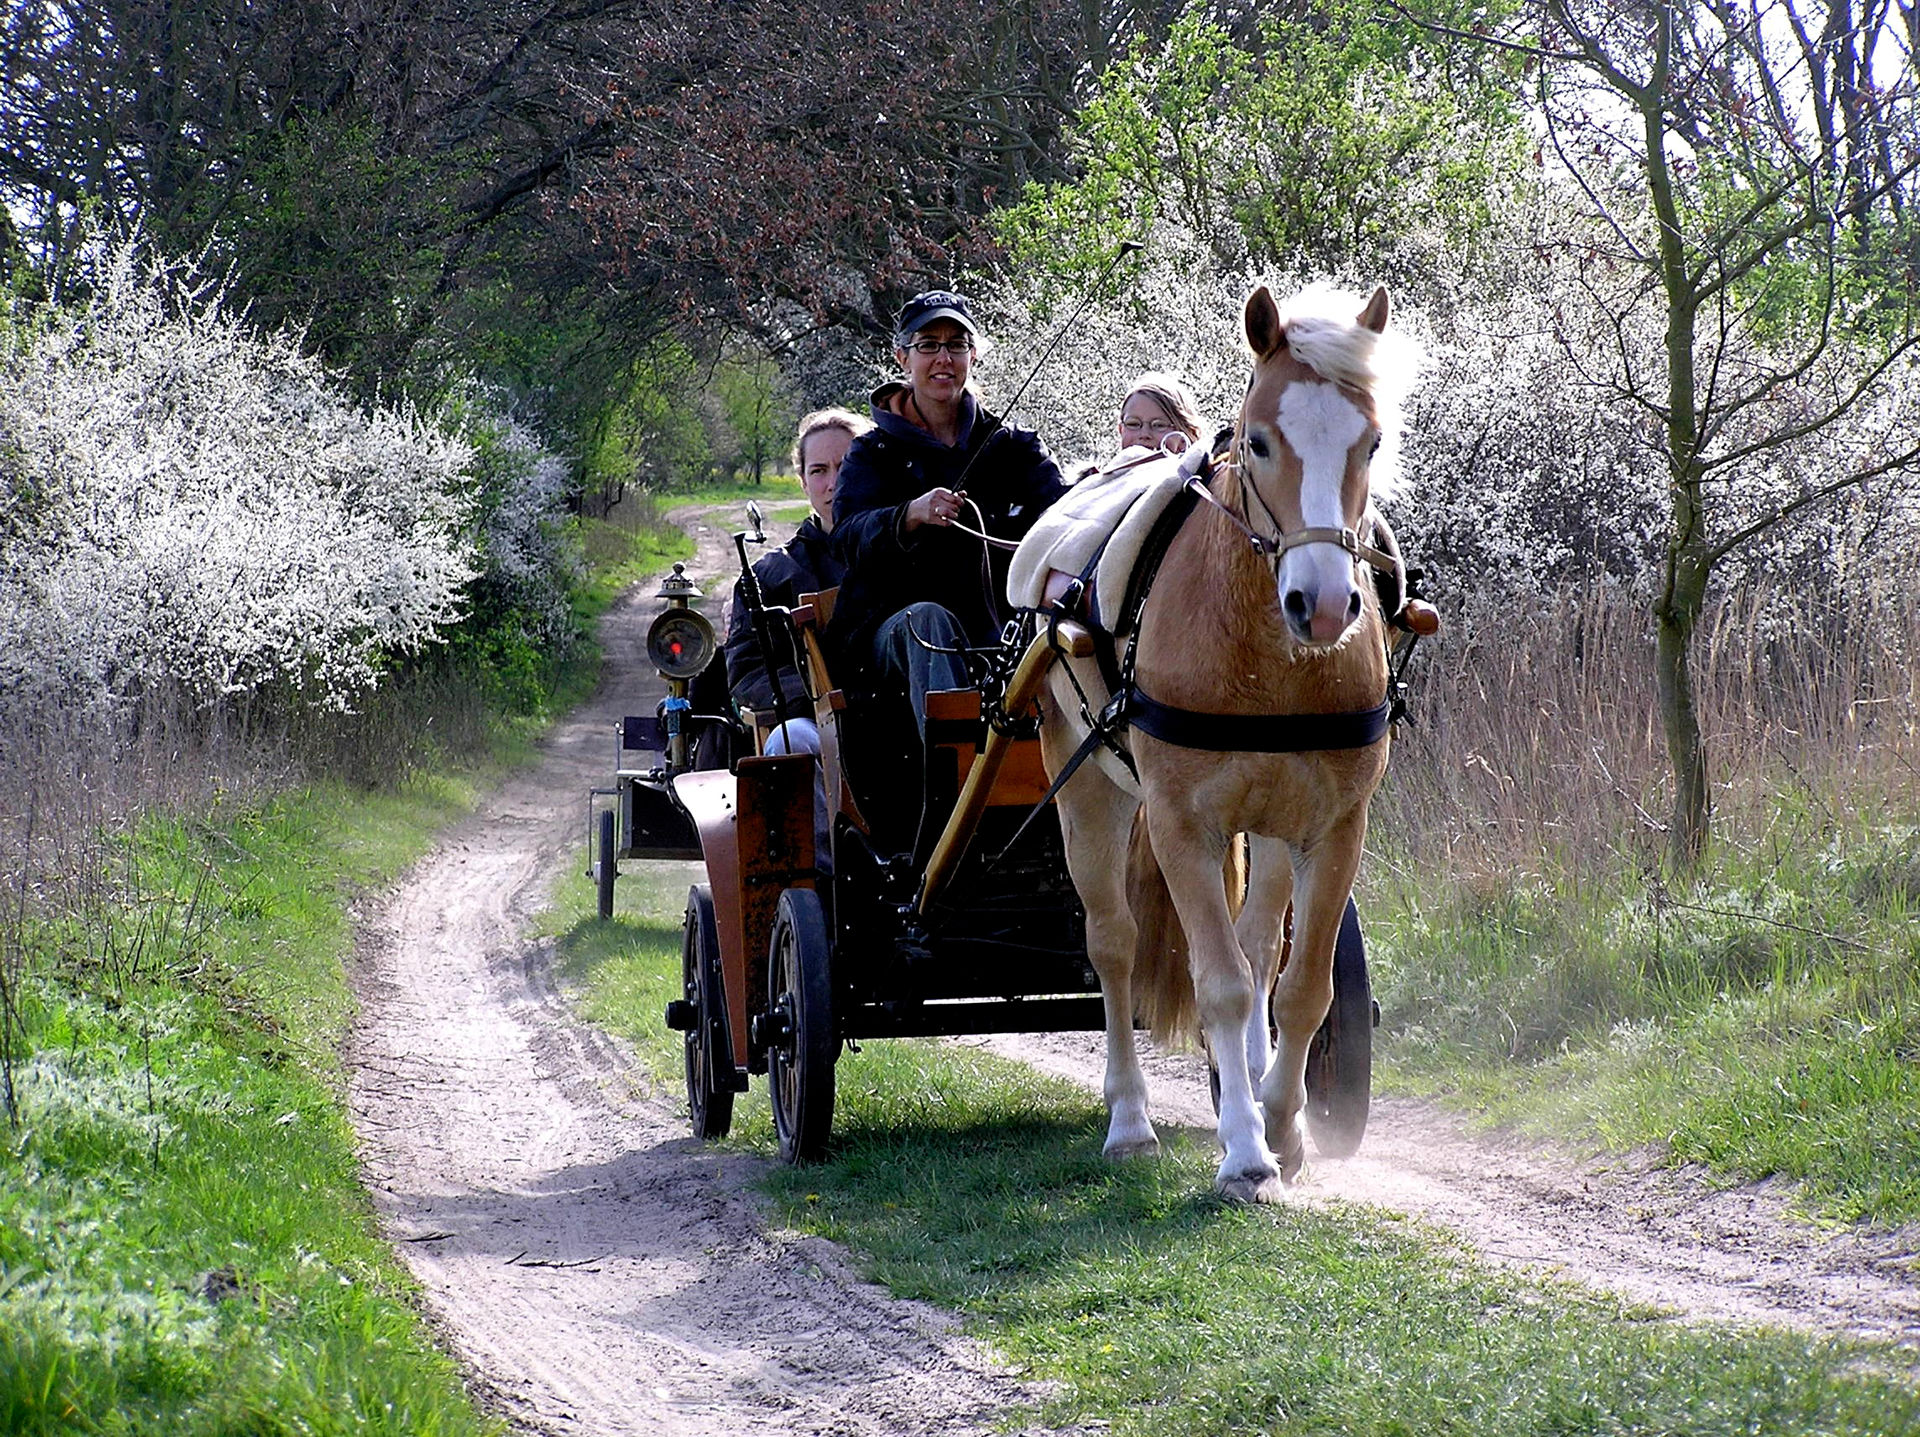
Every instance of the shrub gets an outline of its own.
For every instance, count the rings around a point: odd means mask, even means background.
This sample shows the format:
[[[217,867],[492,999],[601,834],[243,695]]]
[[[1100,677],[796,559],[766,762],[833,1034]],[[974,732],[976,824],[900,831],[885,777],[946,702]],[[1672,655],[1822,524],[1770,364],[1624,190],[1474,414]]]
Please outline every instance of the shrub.
[[[11,481],[0,503],[0,686],[12,703],[57,695],[90,706],[121,704],[164,682],[207,704],[275,686],[306,701],[343,706],[374,681],[384,658],[429,644],[462,612],[475,570],[470,444],[437,428],[407,405],[357,406],[342,396],[291,333],[259,334],[223,306],[221,288],[201,270],[126,244],[99,249],[85,270],[85,299],[15,345],[0,372],[0,423]]]

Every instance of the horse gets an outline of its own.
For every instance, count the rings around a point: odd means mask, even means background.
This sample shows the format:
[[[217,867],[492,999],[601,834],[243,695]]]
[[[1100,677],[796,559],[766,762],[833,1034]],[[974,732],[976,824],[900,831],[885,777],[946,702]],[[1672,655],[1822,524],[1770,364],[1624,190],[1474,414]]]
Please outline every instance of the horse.
[[[1064,658],[1050,671],[1040,696],[1042,756],[1057,789],[1067,865],[1086,914],[1087,951],[1101,983],[1106,1031],[1107,1156],[1158,1153],[1133,1031],[1138,1015],[1160,1041],[1190,1036],[1196,1019],[1219,1070],[1217,1192],[1234,1201],[1278,1201],[1304,1164],[1301,1116],[1309,1044],[1330,1006],[1335,937],[1359,867],[1370,799],[1386,771],[1388,662],[1381,603],[1358,565],[1385,557],[1369,546],[1375,449],[1391,434],[1416,351],[1388,331],[1389,295],[1380,287],[1369,298],[1306,296],[1283,311],[1265,285],[1248,297],[1241,317],[1253,371],[1230,440],[1170,541],[1134,618],[1123,712],[1130,715],[1124,746],[1092,744],[1099,693],[1111,691],[1093,660]],[[1235,919],[1230,850],[1247,834],[1246,896]],[[1306,751],[1270,751],[1268,716],[1278,728],[1306,729]],[[1291,903],[1291,954],[1281,963]],[[1269,1050],[1269,1003],[1278,1049]]]

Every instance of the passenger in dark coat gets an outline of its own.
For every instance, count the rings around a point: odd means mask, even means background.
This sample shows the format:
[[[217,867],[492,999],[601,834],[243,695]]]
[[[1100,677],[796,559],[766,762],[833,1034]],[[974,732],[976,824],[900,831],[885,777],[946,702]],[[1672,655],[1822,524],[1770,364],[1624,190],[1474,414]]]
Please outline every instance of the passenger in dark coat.
[[[837,586],[843,568],[832,552],[830,536],[831,512],[829,508],[824,525],[818,515],[809,515],[786,546],[762,557],[753,567],[765,604],[776,607],[796,607],[801,595]],[[742,585],[735,582],[724,654],[729,689],[736,705],[744,710],[774,712],[773,685],[752,623]],[[775,635],[777,672],[789,716],[812,718],[812,708],[793,653]],[[824,439],[815,446],[824,449],[832,442]]]
[[[1067,488],[1058,467],[1037,434],[1005,423],[981,407],[967,388],[978,333],[964,297],[938,290],[917,296],[901,310],[895,354],[907,378],[874,391],[874,428],[854,442],[842,467],[835,507],[834,550],[846,567],[829,636],[838,664],[863,677],[873,689],[907,694],[918,729],[922,727],[926,691],[968,686],[960,659],[934,650],[993,643],[1007,615],[1003,599],[1008,555],[955,525],[1016,541]]]
[[[812,511],[788,545],[761,558],[752,568],[766,606],[794,608],[802,595],[833,587],[841,581],[843,567],[833,553],[829,537],[834,524],[833,502],[842,465],[851,443],[871,425],[848,410],[835,408],[811,412],[800,421],[792,458]],[[776,713],[773,685],[741,584],[736,583],[723,653],[731,696],[739,709]],[[765,745],[766,754],[820,753],[821,741],[807,687],[800,672],[801,654],[780,642],[792,632],[783,622],[768,626],[776,648],[773,665],[785,706],[786,722],[772,731]],[[816,864],[824,873],[831,870],[827,807],[823,784],[816,772]]]
[[[843,566],[833,551],[830,535],[834,525],[834,499],[843,462],[852,443],[872,425],[847,409],[831,408],[809,413],[799,423],[792,459],[812,511],[791,541],[752,566],[764,601],[769,606],[794,608],[801,595],[834,587],[842,581]],[[742,585],[736,582],[723,652],[730,692],[738,708],[769,712],[775,709],[773,685],[748,608]],[[813,728],[813,708],[798,666],[800,655],[781,645],[776,632],[775,667],[789,716]],[[819,751],[816,733],[807,751]]]

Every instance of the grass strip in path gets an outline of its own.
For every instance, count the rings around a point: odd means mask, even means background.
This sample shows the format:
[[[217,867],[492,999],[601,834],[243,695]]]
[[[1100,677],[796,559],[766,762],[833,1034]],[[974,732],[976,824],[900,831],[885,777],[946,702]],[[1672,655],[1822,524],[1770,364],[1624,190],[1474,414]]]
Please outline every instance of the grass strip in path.
[[[1053,1388],[1041,1417],[1049,1423],[1104,1421],[1116,1434],[1379,1434],[1383,1437],[1608,1434],[1860,1434],[1865,1437],[1920,1430],[1920,1399],[1900,1363],[1870,1348],[1769,1333],[1690,1328],[1586,1291],[1485,1268],[1446,1235],[1371,1208],[1231,1207],[1210,1196],[1214,1151],[1204,1135],[1176,1135],[1166,1160],[1113,1165],[1099,1155],[1104,1116],[1085,1092],[975,1051],[932,1043],[893,1041],[842,1058],[832,1157],[817,1166],[769,1169],[767,1183],[793,1225],[847,1244],[891,1291],[965,1313],[972,1331]],[[594,922],[584,881],[563,887],[558,916],[568,972],[593,1014],[636,1040],[664,1090],[680,1089],[678,1036],[665,1032],[659,1013],[678,987],[679,915],[694,868],[625,875],[613,923]],[[738,1108],[732,1146],[772,1154],[763,1084]]]

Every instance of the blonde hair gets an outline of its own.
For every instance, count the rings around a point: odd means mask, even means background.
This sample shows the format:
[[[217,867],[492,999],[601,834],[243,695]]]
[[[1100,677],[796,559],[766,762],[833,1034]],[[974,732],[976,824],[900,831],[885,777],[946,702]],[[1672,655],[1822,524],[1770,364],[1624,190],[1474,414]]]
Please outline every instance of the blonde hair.
[[[791,456],[794,471],[797,476],[804,474],[806,442],[816,433],[829,429],[839,429],[847,433],[850,439],[855,438],[873,427],[871,421],[841,407],[827,407],[807,413],[799,422]]]
[[[1123,397],[1121,407],[1123,413],[1127,401],[1139,394],[1144,394],[1154,401],[1174,424],[1183,430],[1190,440],[1200,440],[1204,424],[1196,400],[1180,380],[1170,374],[1149,371],[1138,375]]]

